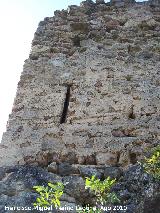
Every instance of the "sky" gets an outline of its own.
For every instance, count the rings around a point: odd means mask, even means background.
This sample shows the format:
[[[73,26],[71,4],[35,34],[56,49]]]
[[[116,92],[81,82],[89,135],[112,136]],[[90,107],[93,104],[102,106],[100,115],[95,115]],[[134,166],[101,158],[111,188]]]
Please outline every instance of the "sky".
[[[0,0],[0,140],[1,142],[2,133],[5,132],[7,121],[12,108],[14,99],[16,94],[17,85],[23,68],[24,61],[28,58],[31,47],[31,43],[35,32],[38,26],[38,23],[46,17],[52,17],[55,10],[67,9],[68,5],[79,5],[82,0]]]

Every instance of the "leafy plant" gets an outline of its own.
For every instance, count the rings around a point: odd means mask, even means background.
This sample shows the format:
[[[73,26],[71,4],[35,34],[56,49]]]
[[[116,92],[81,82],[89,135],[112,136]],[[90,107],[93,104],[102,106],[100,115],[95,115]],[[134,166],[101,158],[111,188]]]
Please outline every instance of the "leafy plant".
[[[33,205],[35,206],[48,207],[52,205],[55,207],[60,207],[60,197],[62,196],[64,188],[64,185],[60,182],[55,183],[57,184],[48,183],[48,186],[44,187],[46,186],[36,186],[32,187],[40,194],[40,197],[37,198],[35,203]]]
[[[102,181],[94,176],[90,177],[92,178],[87,177],[85,183],[85,187],[86,189],[90,189],[90,191],[94,193],[96,197],[96,205],[95,207],[91,207],[87,206],[82,210],[78,212],[81,213],[101,213],[102,211],[100,207],[101,205],[110,204],[119,203],[120,201],[116,194],[114,192],[110,192],[112,186],[116,183],[116,179],[112,179],[109,177],[103,181]]]
[[[153,176],[154,178],[159,179],[160,179],[160,145],[158,146],[152,150],[151,156],[147,158],[146,156],[145,158],[145,162],[144,160],[143,166],[145,170],[145,172]]]
[[[109,177],[103,181],[102,181],[94,176],[90,177],[92,178],[86,178],[86,184],[85,188],[88,189],[89,187],[91,191],[93,191],[97,198],[97,203],[102,205],[108,203],[106,204],[111,204],[115,203],[120,202],[120,201],[117,196],[114,192],[110,192],[112,186],[116,183],[116,179],[112,179]]]

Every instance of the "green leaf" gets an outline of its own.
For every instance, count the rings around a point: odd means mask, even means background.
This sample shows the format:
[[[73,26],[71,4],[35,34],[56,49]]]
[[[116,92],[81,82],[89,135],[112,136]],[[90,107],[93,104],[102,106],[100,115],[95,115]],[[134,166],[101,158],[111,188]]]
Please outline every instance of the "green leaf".
[[[52,205],[53,203],[55,207],[58,206],[60,206],[60,200],[59,200],[62,195],[63,195],[63,191],[64,187],[63,183],[59,182],[55,184],[53,184],[49,182],[48,184],[49,185],[45,187],[43,186],[36,186],[32,187],[40,194],[40,197],[37,198],[35,203],[33,204],[37,206],[38,205],[42,207],[46,207]]]
[[[107,196],[112,186],[116,183],[116,179],[112,179],[109,177],[108,177],[103,181],[101,181],[101,180],[97,178],[94,175],[90,178],[87,177],[85,183],[85,189],[90,188],[91,191],[94,192],[95,195],[97,199],[97,203],[99,203],[99,204],[107,202],[106,198],[107,199],[108,199]],[[113,196],[111,200],[110,198],[110,204],[112,201],[115,202],[115,199],[118,203],[118,199],[115,195],[114,198]]]

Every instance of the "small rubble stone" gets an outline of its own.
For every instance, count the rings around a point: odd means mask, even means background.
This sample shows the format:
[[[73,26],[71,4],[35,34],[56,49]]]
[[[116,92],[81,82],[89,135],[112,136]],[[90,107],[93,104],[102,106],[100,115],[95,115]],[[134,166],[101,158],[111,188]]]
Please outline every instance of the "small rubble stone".
[[[50,172],[57,173],[58,168],[56,162],[52,162],[52,163],[48,165],[48,171]]]
[[[90,177],[94,175],[95,176],[100,179],[103,177],[103,171],[99,169],[94,168],[94,167],[85,166],[81,166],[79,167],[80,175],[83,177]]]

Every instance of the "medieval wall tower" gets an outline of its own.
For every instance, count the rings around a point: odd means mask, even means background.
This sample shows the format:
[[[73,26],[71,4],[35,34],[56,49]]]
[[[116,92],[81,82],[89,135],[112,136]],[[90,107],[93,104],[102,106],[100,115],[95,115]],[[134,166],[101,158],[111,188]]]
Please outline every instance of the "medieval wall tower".
[[[73,5],[68,7],[69,10],[55,11],[54,16],[41,21],[34,36],[30,56],[25,62],[23,71],[19,82],[16,96],[7,126],[7,130],[4,134],[0,146],[0,167],[31,165],[47,169],[54,165],[54,173],[65,175],[63,168],[64,164],[71,168],[66,175],[77,174],[81,173],[81,168],[85,168],[89,165],[94,171],[98,168],[102,170],[106,167],[114,167],[126,169],[135,164],[143,158],[144,149],[158,145],[160,137],[160,119],[159,115],[160,105],[160,54],[159,38],[160,28],[160,0],[151,0],[147,2],[137,3],[133,0],[113,0],[109,3],[99,0],[95,3],[90,0],[86,0],[79,6]]]

